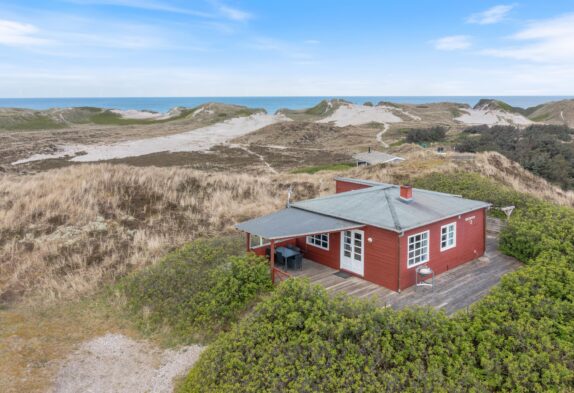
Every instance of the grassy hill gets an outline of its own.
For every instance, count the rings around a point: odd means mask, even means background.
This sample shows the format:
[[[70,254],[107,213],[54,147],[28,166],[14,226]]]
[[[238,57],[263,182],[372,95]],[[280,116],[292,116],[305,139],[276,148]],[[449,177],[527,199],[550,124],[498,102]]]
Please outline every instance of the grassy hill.
[[[166,114],[161,114],[151,111],[138,111],[142,114],[157,115],[157,118],[138,118],[137,113],[127,114],[109,109],[92,107],[58,108],[43,110],[35,110],[12,108],[0,108],[0,131],[22,131],[53,130],[69,128],[77,126],[102,125],[107,126],[155,125],[174,122],[200,122],[206,125],[236,117],[246,116],[263,111],[262,109],[247,108],[243,106],[214,103],[209,103],[193,108],[174,108]]]

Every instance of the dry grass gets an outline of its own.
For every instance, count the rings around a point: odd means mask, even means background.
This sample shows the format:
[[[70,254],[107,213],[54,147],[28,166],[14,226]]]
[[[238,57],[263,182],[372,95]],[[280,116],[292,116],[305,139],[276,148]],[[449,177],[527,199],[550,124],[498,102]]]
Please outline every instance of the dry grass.
[[[230,232],[235,222],[279,208],[285,201],[285,195],[290,179],[241,175],[211,174],[184,169],[140,168],[106,165],[91,165],[65,168],[29,176],[6,176],[0,179],[0,296],[4,302],[35,294],[45,300],[74,297],[77,293],[85,293],[132,270],[151,263],[171,249],[197,237]],[[301,198],[316,196],[320,190],[320,186],[305,180],[305,176],[300,176],[294,194]]]

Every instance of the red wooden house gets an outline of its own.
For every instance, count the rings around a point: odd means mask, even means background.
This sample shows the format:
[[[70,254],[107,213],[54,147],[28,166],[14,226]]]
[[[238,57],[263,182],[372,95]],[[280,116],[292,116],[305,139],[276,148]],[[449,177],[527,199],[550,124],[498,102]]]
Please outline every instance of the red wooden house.
[[[399,291],[415,284],[417,267],[425,265],[438,274],[479,257],[485,253],[486,210],[490,205],[484,202],[466,199],[459,196],[403,186],[346,178],[336,178],[336,194],[294,203],[287,208],[274,213],[238,224],[236,228],[247,233],[248,249],[261,255],[269,248],[272,265],[275,247],[286,244],[293,244],[301,249],[305,258],[330,267],[353,274],[395,291]]]

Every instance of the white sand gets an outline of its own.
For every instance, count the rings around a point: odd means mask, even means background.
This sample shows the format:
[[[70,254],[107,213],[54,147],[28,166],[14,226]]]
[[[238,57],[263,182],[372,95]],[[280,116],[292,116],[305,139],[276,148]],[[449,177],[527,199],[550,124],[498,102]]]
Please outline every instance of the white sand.
[[[108,334],[85,343],[65,361],[58,374],[52,389],[53,393],[98,392],[122,393],[141,392],[170,393],[174,390],[173,379],[186,373],[197,360],[204,348],[196,345],[184,347],[178,350],[162,350],[146,342],[138,342],[119,334]]]
[[[398,107],[394,107],[383,105],[382,105],[378,107],[380,107],[390,111],[396,111],[404,115],[412,120],[419,121],[423,120],[420,116],[416,115],[415,115],[402,108]]]
[[[325,118],[318,121],[318,123],[328,123],[332,122],[336,125],[342,127],[350,125],[357,125],[366,124],[371,122],[388,123],[395,123],[400,122],[403,120],[391,112],[388,107],[378,106],[369,106],[350,104],[344,104],[335,110],[333,114]]]
[[[138,140],[133,140],[105,145],[76,145],[62,146],[59,152],[52,154],[37,154],[25,159],[14,162],[13,165],[28,162],[52,158],[59,158],[75,154],[79,152],[85,152],[86,154],[73,157],[70,161],[81,162],[90,162],[138,156],[162,152],[182,152],[205,151],[218,144],[224,143],[229,140],[278,122],[291,121],[287,117],[280,115],[271,115],[258,113],[247,117],[241,117],[235,118],[209,126],[178,134]]]
[[[111,110],[111,112],[118,114],[123,118],[127,119],[146,120],[163,120],[172,117],[173,113],[169,112],[165,113],[146,111],[136,110]]]
[[[467,113],[455,118],[455,120],[466,124],[473,125],[528,125],[534,122],[519,114],[510,113],[498,110],[476,109],[460,109]]]

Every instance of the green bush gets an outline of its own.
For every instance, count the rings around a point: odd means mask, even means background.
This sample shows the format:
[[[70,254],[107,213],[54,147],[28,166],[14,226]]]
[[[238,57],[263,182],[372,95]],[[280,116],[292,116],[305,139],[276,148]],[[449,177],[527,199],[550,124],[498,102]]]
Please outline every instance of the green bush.
[[[168,255],[158,264],[129,276],[121,286],[121,291],[125,295],[127,309],[144,332],[151,333],[167,329],[171,332],[176,341],[193,341],[210,339],[230,326],[259,294],[271,288],[268,265],[264,259],[251,254],[239,256],[241,243],[234,240],[219,239],[214,241],[198,240]]]
[[[446,136],[446,129],[443,127],[438,126],[425,129],[410,129],[407,131],[406,140],[407,143],[413,143],[436,142],[445,140]]]
[[[458,195],[461,195],[466,198],[488,202],[492,204],[495,209],[490,210],[490,214],[499,217],[505,217],[504,213],[495,208],[513,205],[519,210],[526,207],[537,199],[521,193],[475,173],[463,172],[456,173],[434,173],[415,179],[413,183],[415,187]]]
[[[257,306],[253,314],[208,348],[189,375],[180,391],[185,392],[287,392],[428,391],[452,392],[478,390],[481,385],[467,361],[472,358],[472,344],[461,326],[441,313],[416,310],[395,311],[378,307],[373,304],[344,297],[330,298],[324,289],[299,279],[291,279],[284,282],[274,294]]]

